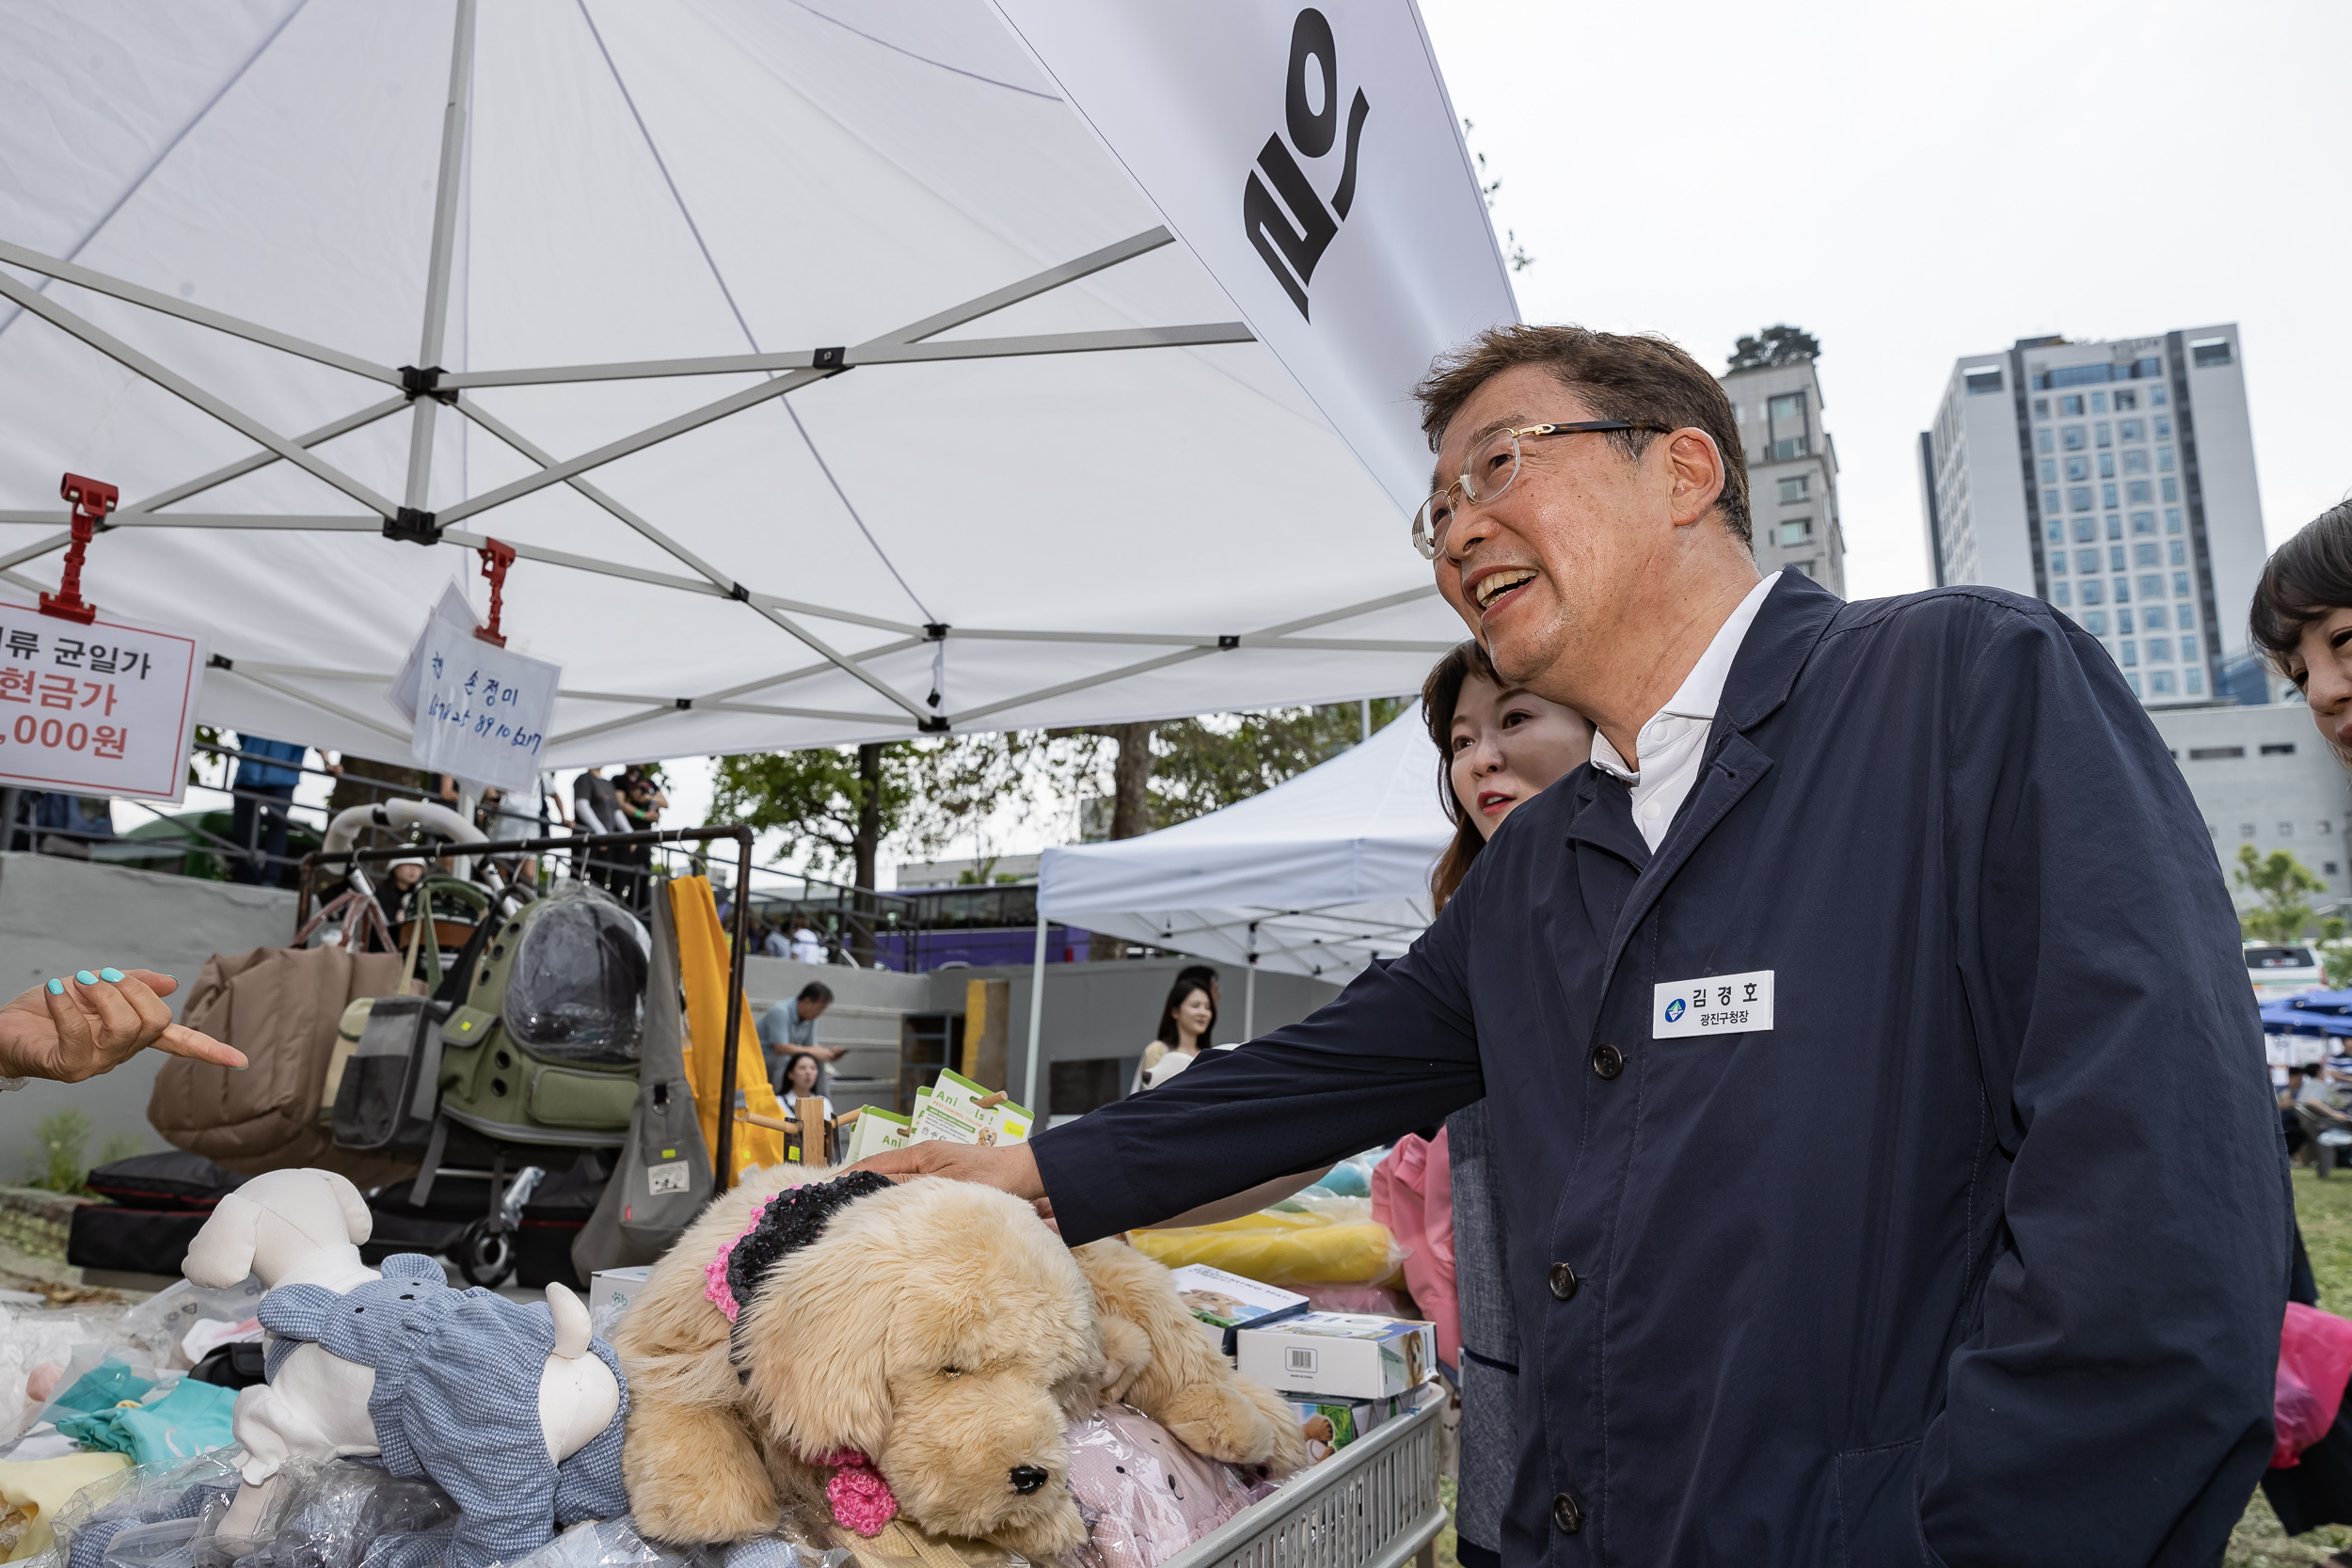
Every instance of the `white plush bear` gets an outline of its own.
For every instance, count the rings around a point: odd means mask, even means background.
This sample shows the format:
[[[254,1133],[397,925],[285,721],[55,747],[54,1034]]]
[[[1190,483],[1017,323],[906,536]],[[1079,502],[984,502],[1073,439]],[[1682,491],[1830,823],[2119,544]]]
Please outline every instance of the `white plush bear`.
[[[224,1289],[256,1274],[267,1289],[300,1283],[341,1293],[384,1277],[362,1261],[358,1245],[371,1235],[373,1217],[353,1182],[331,1171],[305,1168],[264,1173],[222,1199],[189,1248],[183,1273],[196,1284]],[[220,1531],[229,1540],[248,1537],[257,1525],[276,1477],[288,1459],[374,1455],[382,1451],[370,1404],[376,1375],[374,1369],[336,1355],[316,1343],[273,1344],[269,1383],[240,1391],[233,1415],[233,1433],[246,1454],[241,1491]],[[545,1292],[555,1328],[555,1347],[539,1376],[537,1418],[551,1463],[558,1465],[603,1433],[620,1409],[621,1386],[602,1357],[587,1353],[591,1337],[587,1309],[570,1290],[549,1283]]]

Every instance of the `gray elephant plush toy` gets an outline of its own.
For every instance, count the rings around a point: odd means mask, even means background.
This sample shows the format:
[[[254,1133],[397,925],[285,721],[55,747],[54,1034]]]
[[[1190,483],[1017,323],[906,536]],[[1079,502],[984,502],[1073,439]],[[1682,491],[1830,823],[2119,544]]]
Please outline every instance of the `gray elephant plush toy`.
[[[628,1507],[620,1470],[628,1386],[612,1347],[588,1334],[585,1310],[567,1291],[546,1307],[512,1302],[489,1291],[450,1289],[439,1263],[422,1255],[400,1254],[384,1260],[381,1278],[340,1291],[309,1283],[282,1283],[264,1295],[257,1315],[273,1336],[266,1370],[273,1384],[304,1342],[343,1362],[373,1370],[366,1402],[384,1465],[395,1475],[427,1477],[446,1490],[463,1510],[446,1568],[476,1568],[526,1556],[571,1523],[621,1515]]]

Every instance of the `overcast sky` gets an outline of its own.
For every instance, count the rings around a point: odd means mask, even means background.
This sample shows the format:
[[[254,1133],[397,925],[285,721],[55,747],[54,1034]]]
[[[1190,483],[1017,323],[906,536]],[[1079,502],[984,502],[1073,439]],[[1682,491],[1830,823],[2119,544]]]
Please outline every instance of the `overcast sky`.
[[[1784,320],[1820,338],[1826,427],[1836,444],[1851,597],[1902,593],[1930,583],[1915,451],[1955,358],[2048,332],[2097,340],[2239,322],[2266,531],[2274,545],[2352,490],[2352,4],[1974,4],[1956,6],[1686,4],[1671,8],[1496,0],[1421,0],[1453,98],[1501,187],[1496,214],[1537,260],[1515,280],[1525,319],[1665,333],[1718,372],[1738,337]]]
[[[1827,424],[1838,452],[1850,595],[1877,596],[1929,585],[1915,453],[1955,358],[2043,333],[2114,339],[2233,321],[2240,323],[2266,530],[2274,545],[2352,490],[2352,5],[1986,3],[1931,8],[1847,3],[1789,7],[1696,0],[1672,8],[1504,0],[1420,0],[1454,102],[1502,186],[1496,215],[1537,259],[1515,279],[1525,319],[1666,333],[1717,371],[1740,336],[1784,320],[1820,338]],[[673,764],[674,821],[697,820],[709,797],[707,760]],[[987,847],[1028,849],[1061,833],[1001,825]]]

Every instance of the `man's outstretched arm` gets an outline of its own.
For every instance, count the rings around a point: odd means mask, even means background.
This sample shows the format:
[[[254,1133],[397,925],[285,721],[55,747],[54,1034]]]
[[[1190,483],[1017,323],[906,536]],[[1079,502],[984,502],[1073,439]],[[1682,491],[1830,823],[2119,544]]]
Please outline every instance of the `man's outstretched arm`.
[[[1440,1119],[1486,1092],[1456,950],[1471,911],[1475,877],[1406,956],[1359,977],[1342,995],[1308,1019],[1232,1051],[1204,1053],[1188,1070],[1143,1094],[1105,1106],[1023,1145],[983,1148],[930,1143],[876,1156],[858,1166],[894,1176],[942,1175],[982,1182],[1030,1200],[1045,1198],[1065,1239],[1073,1244],[1167,1219],[1266,1181],[1322,1165]]]

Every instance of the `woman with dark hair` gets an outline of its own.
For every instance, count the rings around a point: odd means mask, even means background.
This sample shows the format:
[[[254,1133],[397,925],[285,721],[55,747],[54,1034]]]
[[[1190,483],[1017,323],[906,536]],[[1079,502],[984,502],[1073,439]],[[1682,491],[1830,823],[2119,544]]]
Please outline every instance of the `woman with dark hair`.
[[[2325,512],[2272,554],[2257,585],[2249,611],[2250,638],[2275,669],[2304,693],[2320,735],[2352,767],[2352,500]],[[2352,1398],[2346,1398],[2327,1435],[2299,1453],[2290,1467],[2265,1469],[2262,1488],[2286,1532],[2295,1535],[2327,1523],[2352,1522]],[[2297,1226],[2289,1299],[2316,1307],[2318,1293]],[[2352,1563],[2352,1554],[2339,1553],[2327,1561]]]
[[[1456,1516],[1457,1558],[1463,1568],[1500,1568],[1501,1523],[1517,1463],[1518,1334],[1506,1281],[1499,1178],[1482,1101],[1448,1117],[1444,1137],[1452,1194],[1454,1286],[1461,1333],[1460,1385],[1462,1402]],[[1432,871],[1433,915],[1450,899],[1490,838],[1516,808],[1588,759],[1594,728],[1581,715],[1506,683],[1475,641],[1465,641],[1442,657],[1423,683],[1423,717],[1441,757],[1438,796],[1457,832]]]
[[[1216,1020],[1216,1001],[1209,985],[1188,972],[1178,976],[1167,997],[1152,1040],[1147,1044],[1130,1090],[1131,1095],[1152,1085],[1153,1069],[1171,1053],[1192,1058],[1203,1049]]]
[[[1476,641],[1465,641],[1442,657],[1424,681],[1422,696],[1424,721],[1440,754],[1438,789],[1441,804],[1457,831],[1432,871],[1433,915],[1449,900],[1485,844],[1512,810],[1588,758],[1594,728],[1582,716],[1504,681]]]
[[[834,1120],[834,1110],[828,1099],[818,1093],[822,1067],[815,1055],[798,1051],[784,1063],[779,1078],[780,1097],[787,1119],[799,1119],[799,1101],[805,1097],[815,1096],[820,1101],[822,1117],[829,1121]]]
[[[2303,692],[2319,731],[2346,761],[2352,761],[2352,499],[2326,511],[2271,555],[2258,582],[2249,614],[2249,634],[2275,668]]]

